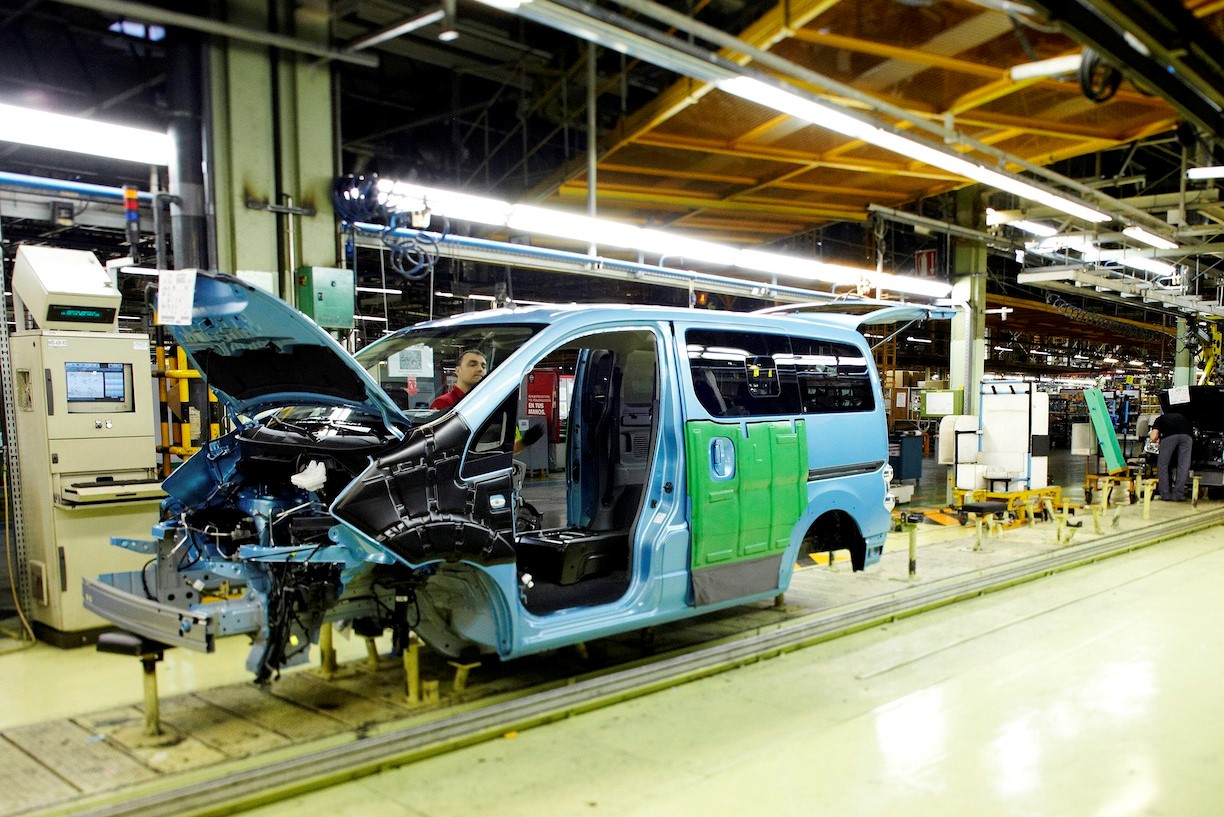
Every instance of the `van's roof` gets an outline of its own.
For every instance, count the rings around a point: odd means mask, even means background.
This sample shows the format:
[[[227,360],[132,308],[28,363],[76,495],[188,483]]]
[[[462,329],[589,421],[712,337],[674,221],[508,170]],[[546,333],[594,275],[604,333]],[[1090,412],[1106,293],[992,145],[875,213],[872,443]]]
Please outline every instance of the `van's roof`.
[[[885,306],[851,303],[846,311],[784,311],[768,313],[695,309],[665,306],[610,304],[542,304],[485,310],[448,317],[413,327],[517,322],[551,324],[565,323],[576,316],[591,324],[635,318],[663,321],[708,322],[724,325],[789,327],[793,332],[816,327],[854,332],[862,325],[920,319],[949,319],[954,311],[948,307],[913,304],[900,304]]]

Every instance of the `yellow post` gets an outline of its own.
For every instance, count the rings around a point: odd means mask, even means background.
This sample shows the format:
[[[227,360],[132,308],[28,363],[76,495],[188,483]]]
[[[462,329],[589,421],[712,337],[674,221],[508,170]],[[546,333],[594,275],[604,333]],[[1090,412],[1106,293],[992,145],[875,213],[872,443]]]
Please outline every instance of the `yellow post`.
[[[917,536],[917,525],[909,522],[908,535],[908,578],[912,580],[916,579],[916,558]]]
[[[420,676],[420,667],[419,652],[421,642],[415,633],[410,633],[407,645],[403,652],[403,663],[406,675],[407,699],[409,706],[416,706],[422,703]]]
[[[158,658],[157,654],[147,654],[141,656],[144,686],[144,734],[148,737],[156,737],[162,734],[160,726],[160,714],[156,670]]]
[[[1142,518],[1147,521],[1150,517],[1150,510],[1154,490],[1159,480],[1149,478],[1141,481],[1141,485],[1143,504],[1143,509]]]
[[[330,622],[326,622],[321,625],[319,638],[320,660],[319,675],[327,679],[333,678],[336,674],[338,669],[337,655],[333,641],[333,627]]]
[[[366,636],[365,640],[367,655],[366,663],[370,670],[378,670],[380,663],[375,637]]]

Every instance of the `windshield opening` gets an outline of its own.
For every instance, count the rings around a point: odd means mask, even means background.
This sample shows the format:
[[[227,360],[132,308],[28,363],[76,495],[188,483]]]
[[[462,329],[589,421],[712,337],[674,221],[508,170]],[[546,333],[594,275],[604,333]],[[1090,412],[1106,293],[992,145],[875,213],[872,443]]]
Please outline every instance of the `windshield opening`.
[[[462,392],[475,389],[484,378],[540,329],[540,325],[488,324],[455,327],[415,329],[389,337],[365,348],[355,355],[357,361],[404,412],[416,422],[427,421],[449,409],[454,402],[443,397],[457,387]]]

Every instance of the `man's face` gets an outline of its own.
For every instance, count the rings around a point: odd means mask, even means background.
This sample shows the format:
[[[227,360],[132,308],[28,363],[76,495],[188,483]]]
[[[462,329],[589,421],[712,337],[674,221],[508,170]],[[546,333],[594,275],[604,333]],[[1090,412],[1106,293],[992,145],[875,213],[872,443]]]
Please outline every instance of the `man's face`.
[[[486,372],[486,360],[484,356],[478,353],[466,353],[461,358],[456,367],[456,385],[464,392],[470,391],[484,376]]]

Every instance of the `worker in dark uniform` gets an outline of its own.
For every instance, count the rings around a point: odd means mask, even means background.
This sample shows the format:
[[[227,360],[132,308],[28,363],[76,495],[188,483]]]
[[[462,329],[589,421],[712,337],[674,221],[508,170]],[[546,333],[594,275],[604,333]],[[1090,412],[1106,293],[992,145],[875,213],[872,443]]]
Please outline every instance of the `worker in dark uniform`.
[[[1159,451],[1157,460],[1158,480],[1158,489],[1161,499],[1167,501],[1182,501],[1185,497],[1189,477],[1192,443],[1192,427],[1189,421],[1184,415],[1169,411],[1160,415],[1152,424],[1149,436],[1151,440],[1159,442]],[[1176,467],[1175,475],[1170,479],[1170,467]]]

